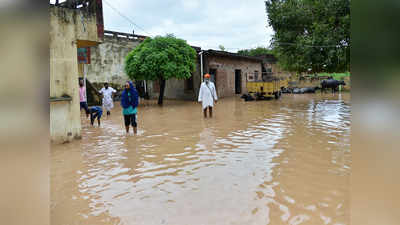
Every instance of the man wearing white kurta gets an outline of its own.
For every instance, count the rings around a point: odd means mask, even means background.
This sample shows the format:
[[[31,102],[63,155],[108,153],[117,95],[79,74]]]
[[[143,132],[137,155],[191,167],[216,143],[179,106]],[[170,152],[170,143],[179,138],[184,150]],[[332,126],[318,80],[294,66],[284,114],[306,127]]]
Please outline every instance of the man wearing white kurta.
[[[202,106],[205,119],[207,116],[207,109],[209,109],[209,116],[212,117],[212,109],[214,105],[214,100],[216,103],[218,99],[217,96],[216,89],[214,83],[210,81],[210,75],[205,73],[204,77],[204,81],[201,85],[199,93],[198,102],[202,102]]]
[[[110,110],[114,107],[113,103],[112,94],[117,92],[116,91],[116,90],[111,87],[108,86],[108,83],[105,83],[103,88],[100,91],[100,92],[103,96],[103,107],[107,112],[107,116],[111,115],[110,114]]]

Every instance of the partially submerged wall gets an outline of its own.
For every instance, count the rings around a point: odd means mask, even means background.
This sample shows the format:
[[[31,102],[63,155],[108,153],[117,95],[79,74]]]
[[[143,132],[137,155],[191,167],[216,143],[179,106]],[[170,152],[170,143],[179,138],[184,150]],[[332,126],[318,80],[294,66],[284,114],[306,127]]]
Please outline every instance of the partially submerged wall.
[[[164,95],[165,99],[193,100],[197,100],[199,89],[201,82],[201,72],[200,67],[199,58],[197,58],[196,68],[194,73],[192,74],[192,78],[186,80],[173,78],[166,81],[166,85]],[[148,89],[150,93],[150,98],[158,98],[159,94],[159,87],[158,82],[148,82]]]
[[[77,50],[79,43],[96,43],[98,40],[97,34],[96,15],[79,10],[50,6],[49,10],[50,16],[50,128],[51,140],[54,142],[64,142],[69,141],[74,138],[79,138],[81,129],[78,83],[78,73]]]
[[[125,59],[128,54],[146,38],[145,36],[136,35],[118,32],[109,31],[105,31],[104,40],[100,45],[91,48],[91,64],[85,65],[87,68],[87,79],[96,87],[100,88],[106,82],[118,90],[122,90],[126,81],[131,79],[126,74],[124,70],[125,64]],[[200,73],[200,62],[198,57],[196,67],[196,71],[192,74],[192,79],[186,80],[171,79],[166,82],[164,97],[168,99],[196,100],[199,89],[201,76]],[[159,94],[159,86],[158,81],[147,81],[147,90],[150,98],[158,98]],[[192,81],[192,85],[188,84]]]
[[[205,62],[205,70],[208,74],[212,68],[216,70],[216,86],[218,97],[228,97],[236,95],[235,90],[235,70],[241,70],[241,93],[247,93],[246,82],[247,76],[252,75],[256,72],[261,76],[262,67],[260,62],[238,58],[219,56],[207,56]]]

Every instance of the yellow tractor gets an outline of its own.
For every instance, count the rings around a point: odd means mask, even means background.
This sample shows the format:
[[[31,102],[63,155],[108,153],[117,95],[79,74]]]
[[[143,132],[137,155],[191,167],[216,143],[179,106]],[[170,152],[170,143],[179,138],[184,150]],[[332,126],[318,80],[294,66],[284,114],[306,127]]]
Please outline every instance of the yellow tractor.
[[[287,80],[283,80],[279,78],[271,76],[263,76],[262,80],[257,80],[257,76],[255,79],[250,79],[253,77],[251,77],[247,81],[247,88],[248,94],[243,95],[242,98],[243,98],[247,101],[256,100],[270,99],[272,98],[279,99],[281,95],[281,91],[283,88],[287,88],[288,82]]]

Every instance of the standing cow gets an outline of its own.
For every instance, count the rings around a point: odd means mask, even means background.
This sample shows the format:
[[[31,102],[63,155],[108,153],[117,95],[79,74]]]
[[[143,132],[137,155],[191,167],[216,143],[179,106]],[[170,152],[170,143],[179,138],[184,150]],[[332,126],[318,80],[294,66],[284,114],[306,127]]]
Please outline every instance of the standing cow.
[[[329,80],[325,80],[321,81],[321,92],[325,91],[326,89],[330,88],[332,89],[332,93],[333,93],[338,90],[339,85],[345,85],[347,84],[343,81],[341,80],[327,79]]]

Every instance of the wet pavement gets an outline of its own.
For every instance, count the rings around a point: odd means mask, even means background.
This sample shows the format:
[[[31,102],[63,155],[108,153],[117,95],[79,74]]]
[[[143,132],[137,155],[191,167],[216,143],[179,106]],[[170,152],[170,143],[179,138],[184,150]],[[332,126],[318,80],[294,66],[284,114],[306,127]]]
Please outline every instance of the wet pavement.
[[[138,135],[125,135],[121,110],[117,102],[110,118],[103,116],[101,128],[89,126],[89,121],[82,117],[82,140],[62,145],[51,145],[51,225],[80,224],[122,224],[145,225],[158,224],[183,225],[268,224],[272,225],[287,224],[299,224],[316,225],[327,224],[340,225],[349,224],[349,185],[351,158],[350,146],[351,108],[349,93],[335,94],[284,95],[280,100],[245,102],[238,97],[221,99],[214,108],[214,118],[203,119],[200,104],[193,102],[167,101],[164,107],[152,106],[141,106],[138,111]]]

